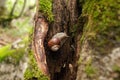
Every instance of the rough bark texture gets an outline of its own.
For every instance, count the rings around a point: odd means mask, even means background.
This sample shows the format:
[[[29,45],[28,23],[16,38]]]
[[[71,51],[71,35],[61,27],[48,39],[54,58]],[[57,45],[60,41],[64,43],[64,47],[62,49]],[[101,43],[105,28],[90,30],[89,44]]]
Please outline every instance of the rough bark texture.
[[[48,24],[45,19],[46,18],[37,16],[37,18],[35,22],[34,37],[33,46],[34,44],[34,51],[35,57],[39,67],[44,74],[49,75],[48,69],[46,61],[46,56],[44,46],[44,40],[46,36],[48,29]]]
[[[120,22],[119,24],[120,16],[120,6],[116,6],[119,5],[119,1],[109,0],[109,2],[105,0],[98,1],[94,0],[79,0],[80,4],[77,2],[78,0],[53,0],[53,10],[54,20],[53,22],[49,24],[49,29],[45,40],[44,43],[46,54],[47,63],[50,74],[50,76],[51,80],[102,80],[119,80],[120,78],[120,65],[117,63],[120,63],[120,35],[119,37],[120,31]],[[52,52],[47,45],[47,42],[51,39],[54,34],[58,33],[59,32],[63,32],[67,33],[70,37],[62,47],[56,52]],[[80,55],[79,62],[78,60],[78,56]],[[78,71],[77,68],[77,60],[78,62]]]
[[[45,26],[38,26],[43,24],[41,23],[43,22],[39,21],[39,16],[37,16],[42,14],[40,13],[39,12],[36,16],[38,22],[35,23],[34,38],[34,44],[35,50],[34,50],[36,54],[35,54],[38,65],[43,66],[39,64],[41,63],[41,62],[46,64],[45,61],[46,60],[47,60],[47,64],[49,71],[48,71],[50,74],[50,79],[53,80],[75,80],[76,78],[77,67],[77,63],[76,62],[78,57],[76,53],[77,53],[77,37],[74,32],[70,31],[75,27],[78,22],[78,15],[77,4],[77,0],[68,0],[70,1],[62,0],[53,0],[53,9],[54,21],[51,23],[49,25],[48,33],[46,37],[45,36],[44,33],[41,32],[42,27],[44,28]],[[64,32],[69,36],[70,36],[65,43],[61,46],[59,50],[55,52],[51,51],[47,43],[53,36],[54,35],[60,32]],[[46,51],[41,53],[40,50],[41,52],[44,48],[41,48],[44,47],[45,47],[45,50]],[[40,11],[41,13],[41,10],[39,10],[39,5],[38,7],[37,5],[38,9],[37,11]],[[44,57],[42,58],[43,54],[45,56],[46,53],[46,58]],[[38,43],[42,41],[42,44]],[[44,70],[41,71],[45,72],[44,71]],[[38,46],[43,46],[41,47]],[[45,37],[45,41],[44,40]],[[42,69],[42,67],[40,68]],[[42,36],[44,37],[41,37]]]
[[[72,47],[73,45],[75,48],[75,42],[74,44],[75,38],[71,36],[73,34],[70,32],[70,28],[74,27],[74,26],[77,22],[78,15],[77,8],[77,1],[75,0],[68,0],[70,1],[62,0],[53,0],[53,8],[54,22],[50,25],[48,34],[46,40],[47,41],[55,34],[59,32],[63,32],[67,33],[70,37],[62,47],[56,52],[54,52],[50,51],[48,47],[46,45],[47,55],[47,61],[49,69],[49,71],[51,75],[51,80],[75,80],[76,76],[76,67],[77,69],[76,62],[76,53]],[[71,69],[70,67],[71,65]]]

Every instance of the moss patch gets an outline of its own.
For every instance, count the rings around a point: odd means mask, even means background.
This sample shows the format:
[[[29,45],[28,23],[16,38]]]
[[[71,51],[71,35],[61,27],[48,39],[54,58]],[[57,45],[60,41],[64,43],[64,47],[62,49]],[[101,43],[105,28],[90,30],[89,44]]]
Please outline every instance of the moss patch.
[[[113,0],[105,1],[107,0],[99,0],[101,1],[95,0],[86,0],[86,1],[83,6],[82,15],[80,16],[84,16],[88,17],[88,20],[84,27],[83,32],[82,39],[81,37],[81,42],[87,39],[95,49],[97,51],[103,53],[108,53],[112,50],[108,50],[111,48],[116,46],[115,43],[119,43],[120,41],[120,35],[119,37],[120,31],[120,24],[118,16],[119,17],[118,11],[119,13],[120,6],[118,2]],[[109,47],[109,48],[107,47],[108,45]]]
[[[96,72],[95,68],[93,66],[89,65],[88,64],[85,68],[85,70],[86,74],[90,77],[94,76],[94,75]]]
[[[114,65],[113,68],[114,71],[120,72],[120,66]]]
[[[93,75],[97,72],[96,71],[95,67],[92,66],[92,58],[90,58],[86,61],[85,72],[89,77],[95,76]]]
[[[52,22],[54,19],[53,19],[52,6],[52,0],[38,0],[40,1],[39,6],[40,4],[39,8],[40,12],[42,12],[44,14],[48,21]]]
[[[40,68],[39,70],[36,62],[36,61],[32,52],[31,51],[29,58],[30,58],[29,65],[29,66],[24,74],[24,80],[48,80],[48,77],[43,75],[40,70]]]

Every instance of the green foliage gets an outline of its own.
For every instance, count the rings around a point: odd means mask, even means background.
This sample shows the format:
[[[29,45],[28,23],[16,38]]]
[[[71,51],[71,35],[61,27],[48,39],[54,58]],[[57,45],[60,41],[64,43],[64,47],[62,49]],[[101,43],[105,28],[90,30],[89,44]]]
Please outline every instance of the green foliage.
[[[44,17],[47,17],[48,21],[52,22],[54,19],[53,19],[52,6],[52,0],[40,0],[39,7],[41,8],[39,8],[41,12],[44,12],[42,13],[46,16]]]
[[[22,19],[19,19],[12,22],[12,25],[16,27],[14,28],[9,28],[7,27],[3,29],[3,32],[5,32],[4,35],[10,36],[7,38],[14,38],[12,39],[20,38],[22,41],[19,43],[14,45],[18,45],[19,48],[12,48],[12,43],[11,43],[8,45],[4,46],[0,48],[0,61],[2,61],[6,59],[6,57],[12,57],[13,61],[13,62],[18,63],[21,58],[23,57],[24,53],[26,53],[26,49],[28,46],[29,41],[28,40],[28,33],[30,32],[31,34],[32,30],[33,27],[31,26],[33,26],[31,22],[31,24],[27,24],[30,23],[30,18],[26,18]],[[1,37],[3,35],[1,34],[0,34]],[[23,47],[20,47],[21,46]]]
[[[29,65],[29,66],[24,74],[24,80],[31,80],[35,79],[40,80],[48,80],[47,76],[44,76],[41,72],[37,66],[37,65],[36,61],[32,52],[31,51],[29,58],[30,58]]]
[[[32,15],[34,11],[30,9],[29,8],[30,6],[24,9],[27,10],[27,11],[24,16],[23,16],[18,19],[16,19],[12,20],[11,24],[12,26],[5,24],[8,26],[2,29],[0,29],[0,36],[5,35],[5,37],[3,36],[2,38],[6,40],[4,41],[8,41],[6,39],[11,40],[7,42],[10,44],[8,45],[2,46],[0,49],[0,62],[8,60],[13,63],[19,64],[19,60],[20,62],[21,58],[25,58],[23,56],[28,53],[27,52],[26,49],[28,48],[28,44],[32,42],[29,39],[29,35],[28,37],[29,32],[31,35],[33,31],[33,27],[32,18],[33,20],[31,13]],[[34,61],[33,62],[33,63],[31,62],[32,67],[31,68],[33,69],[27,69],[25,73],[26,74],[25,79],[26,80],[30,79],[32,77],[38,77],[39,75],[39,80],[47,80],[41,73],[37,67],[36,61],[35,61],[33,56],[30,56],[30,60]],[[15,8],[15,12],[14,10],[13,14],[15,16],[19,15],[23,5],[24,0],[18,0],[18,2]],[[6,12],[6,16],[9,17],[9,15],[13,7],[13,5],[16,0],[7,0],[6,5],[8,11]],[[17,43],[19,44],[14,44],[18,46],[19,47],[12,47],[15,45],[11,44],[15,42],[20,39],[21,41]],[[29,4],[32,1],[33,4],[33,1],[36,2],[33,0],[28,0],[30,1],[27,0]],[[32,5],[31,5],[32,7],[34,6]],[[31,79],[33,80],[35,78]],[[30,12],[32,11],[32,13]],[[32,41],[32,38],[31,39]]]
[[[4,47],[0,48],[0,62],[1,62],[7,58],[5,57],[9,57],[7,56],[12,57],[14,63],[18,63],[19,61],[22,57],[25,52],[24,48],[15,49],[11,47],[13,46],[10,45],[5,45],[7,46],[2,46]]]
[[[1,48],[0,49],[0,62],[4,60],[5,58],[6,57],[14,53],[16,51],[12,49],[11,50],[11,45],[6,45],[8,46],[5,46]]]

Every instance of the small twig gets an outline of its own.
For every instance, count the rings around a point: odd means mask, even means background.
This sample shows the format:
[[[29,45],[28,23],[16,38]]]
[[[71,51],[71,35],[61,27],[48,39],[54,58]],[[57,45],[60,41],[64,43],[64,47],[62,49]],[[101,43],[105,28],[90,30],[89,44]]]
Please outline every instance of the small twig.
[[[17,6],[18,0],[16,0],[10,13],[9,17],[12,21],[12,19],[16,19],[20,17],[21,17],[21,16],[24,11],[27,0],[24,0],[24,3],[21,11],[19,15],[14,17],[13,16],[15,15],[13,15],[15,8],[16,4]]]
[[[13,16],[13,13],[15,9],[16,3],[17,5],[18,0],[16,0],[10,13],[9,17]]]
[[[18,17],[21,17],[22,14],[25,8],[25,7],[27,0],[24,0],[24,3],[21,11]]]

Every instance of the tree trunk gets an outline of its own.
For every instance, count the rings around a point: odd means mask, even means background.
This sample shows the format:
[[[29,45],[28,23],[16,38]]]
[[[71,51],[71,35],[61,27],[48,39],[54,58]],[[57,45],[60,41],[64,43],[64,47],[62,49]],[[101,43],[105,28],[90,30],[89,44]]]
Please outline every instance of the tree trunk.
[[[120,21],[120,10],[118,10],[119,6],[115,6],[119,4],[119,2],[118,1],[110,0],[109,2],[104,0],[99,1],[93,0],[84,0],[86,1],[80,0],[53,0],[52,5],[52,9],[54,18],[54,22],[47,22],[45,21],[46,24],[50,24],[48,26],[48,30],[47,35],[43,35],[43,37],[39,38],[41,35],[38,36],[36,31],[40,32],[39,31],[39,28],[35,27],[34,37],[35,47],[37,44],[38,48],[34,48],[38,50],[39,55],[38,59],[39,58],[43,58],[41,56],[45,55],[44,59],[39,59],[37,60],[40,65],[45,62],[45,67],[47,67],[43,69],[43,72],[47,72],[44,70],[47,70],[50,76],[50,80],[109,80],[114,79],[118,80],[120,75],[119,69],[120,65],[118,63],[120,62],[119,59],[120,57],[118,53],[120,53],[120,38],[119,33],[120,35],[120,28],[117,26],[120,26],[119,19]],[[47,44],[50,39],[57,33],[60,33],[58,32],[63,32],[70,36],[64,44],[58,51],[51,51]],[[42,15],[43,20],[47,18],[43,16],[45,16],[38,7],[38,12],[41,12],[36,15],[36,18],[42,18],[38,15]],[[39,46],[41,46],[45,48],[45,52],[42,54],[39,53],[39,51],[41,51],[44,49],[39,47]],[[38,38],[39,39],[43,40],[42,41],[41,45],[36,43]],[[39,24],[41,25],[43,23],[37,23],[36,21],[36,25]],[[118,56],[113,57],[111,56],[116,55]],[[112,64],[110,62],[113,60]],[[112,69],[115,68],[115,70]],[[79,57],[80,54],[80,59]],[[118,61],[117,63],[115,62]]]
[[[39,16],[40,15],[45,16],[44,15],[44,14],[42,15],[41,12],[36,15],[36,18],[37,20],[34,35],[34,45],[35,53],[37,53],[37,54],[35,54],[37,61],[40,66],[40,68],[42,68],[43,72],[46,73],[45,68],[47,71],[47,68],[48,68],[51,80],[75,80],[76,78],[77,67],[77,63],[76,62],[78,58],[77,51],[77,36],[75,32],[73,32],[74,27],[77,27],[78,19],[78,15],[80,11],[78,12],[77,0],[68,0],[70,1],[62,0],[53,0],[53,9],[54,21],[51,23],[49,23],[49,27],[48,28],[47,36],[43,35],[44,37],[40,38],[41,34],[42,32],[39,31],[39,27],[36,26],[43,25],[41,24],[43,23],[38,21],[40,21]],[[52,52],[48,46],[47,42],[52,38],[52,36],[59,32],[63,32],[67,34],[69,36],[69,40],[68,38],[63,45],[64,46],[61,46],[59,50],[54,52],[53,50]],[[45,53],[42,50],[43,44],[41,48],[39,47],[42,45],[39,45],[44,43],[38,43],[40,39],[42,40],[40,41],[44,41]],[[43,66],[45,62],[45,65],[47,60],[47,67],[46,69],[45,67],[44,69],[41,66]],[[44,56],[44,60],[41,56],[41,53],[45,56],[47,57],[45,58]],[[41,38],[43,38],[45,37],[45,41]],[[42,29],[41,26],[40,27],[40,29]],[[36,55],[39,54],[40,54],[40,58],[39,55]],[[80,32],[79,30],[78,34]]]
[[[70,30],[72,28],[77,24],[78,15],[77,8],[77,1],[75,0],[68,0],[70,1],[62,0],[53,0],[53,8],[54,22],[50,25],[49,26],[49,30],[48,34],[46,38],[46,42],[48,42],[48,41],[52,36],[56,34],[56,33],[63,32],[67,33],[68,37],[69,35],[70,37],[65,43],[58,51],[54,52],[50,51],[48,47],[47,49],[47,44],[46,46],[47,62],[49,67],[49,71],[51,76],[51,80],[75,80],[76,76],[76,72],[77,68],[76,61],[77,56],[76,55],[76,51],[75,52],[74,48],[76,49],[76,45],[75,38],[72,34]]]

